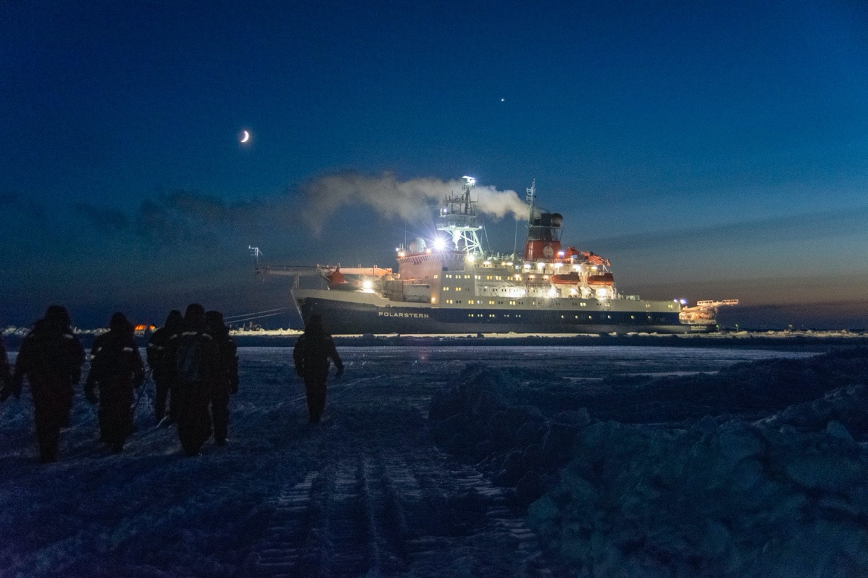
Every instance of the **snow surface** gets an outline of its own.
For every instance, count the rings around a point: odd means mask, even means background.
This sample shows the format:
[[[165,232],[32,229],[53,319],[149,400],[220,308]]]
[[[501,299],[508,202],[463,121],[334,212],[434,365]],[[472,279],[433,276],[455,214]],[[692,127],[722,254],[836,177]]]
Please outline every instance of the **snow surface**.
[[[230,443],[221,448],[209,443],[200,457],[183,457],[173,428],[155,428],[148,411],[151,383],[137,408],[137,428],[122,455],[112,455],[97,442],[96,410],[77,396],[72,426],[63,431],[59,463],[37,464],[29,392],[0,406],[0,576],[145,576],[865,576],[868,572],[868,454],[863,444],[868,434],[868,357],[863,349],[831,354],[708,347],[529,347],[505,346],[342,347],[347,375],[330,388],[327,424],[307,426],[302,386],[291,371],[288,347],[240,347],[241,391],[231,401]]]

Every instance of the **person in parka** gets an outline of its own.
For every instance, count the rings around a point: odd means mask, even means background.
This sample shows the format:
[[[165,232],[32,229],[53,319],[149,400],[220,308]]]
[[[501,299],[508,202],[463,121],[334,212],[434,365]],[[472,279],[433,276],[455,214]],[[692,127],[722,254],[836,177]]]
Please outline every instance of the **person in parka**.
[[[23,338],[11,381],[0,393],[0,402],[14,394],[17,399],[21,395],[23,379],[27,378],[32,391],[37,439],[40,455],[40,461],[44,463],[57,461],[60,429],[69,424],[74,388],[79,382],[85,355],[82,345],[72,331],[70,318],[66,308],[53,304],[47,310],[45,316],[34,324],[34,329]]]
[[[156,330],[149,340],[146,351],[148,365],[152,371],[152,375],[155,386],[154,409],[154,417],[158,423],[165,419],[167,423],[174,423],[177,418],[177,409],[175,399],[177,395],[177,386],[173,381],[174,373],[169,348],[171,338],[180,332],[183,321],[183,314],[178,310],[172,310],[167,316],[164,326]],[[168,398],[168,417],[166,412]]]
[[[218,352],[213,337],[206,332],[205,309],[199,304],[189,304],[186,310],[181,332],[170,339],[170,349],[178,395],[177,425],[179,438],[184,453],[189,456],[197,455],[205,441],[211,436],[211,425],[209,412],[210,392],[211,384],[215,382]]]
[[[211,385],[211,415],[213,423],[215,443],[219,446],[225,445],[228,433],[229,409],[229,398],[238,392],[238,359],[236,342],[230,337],[228,327],[224,324],[222,312],[209,310],[206,314],[206,325],[207,331],[213,338],[218,350],[217,365],[215,373],[215,380]]]
[[[9,363],[7,354],[2,336],[0,336],[0,391],[2,391],[10,385],[11,381],[11,367]]]
[[[293,357],[296,373],[304,379],[310,423],[319,423],[325,408],[327,389],[326,384],[330,365],[329,360],[333,361],[337,369],[335,378],[340,380],[344,371],[343,362],[338,354],[333,340],[324,330],[321,315],[311,315],[303,333],[297,341],[293,351]]]
[[[101,441],[105,442],[115,454],[122,452],[125,441],[133,429],[133,404],[136,390],[141,386],[144,376],[144,366],[134,335],[134,327],[121,312],[113,314],[110,320],[109,331],[99,336],[94,342],[91,354],[91,367],[85,385],[85,395],[89,402],[94,404],[99,403],[98,417]],[[99,392],[98,398],[96,392],[97,388]]]

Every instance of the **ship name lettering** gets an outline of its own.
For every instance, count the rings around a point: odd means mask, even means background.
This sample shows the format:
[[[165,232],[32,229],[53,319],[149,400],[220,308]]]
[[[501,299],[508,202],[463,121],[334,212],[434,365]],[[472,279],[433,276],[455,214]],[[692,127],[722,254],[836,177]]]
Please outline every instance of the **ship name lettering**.
[[[429,315],[426,313],[419,313],[397,312],[393,312],[379,311],[377,316],[388,317],[415,318],[429,318]]]

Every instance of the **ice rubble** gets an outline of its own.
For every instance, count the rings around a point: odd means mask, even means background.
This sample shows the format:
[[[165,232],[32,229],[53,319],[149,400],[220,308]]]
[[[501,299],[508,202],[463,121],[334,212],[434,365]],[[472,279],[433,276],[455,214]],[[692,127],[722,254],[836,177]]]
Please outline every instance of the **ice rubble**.
[[[513,489],[516,502],[528,506],[529,519],[546,547],[569,566],[572,574],[598,576],[865,576],[868,572],[868,453],[862,441],[868,434],[868,349],[843,350],[805,360],[769,360],[734,366],[715,375],[625,380],[618,395],[609,388],[572,398],[551,384],[557,379],[545,373],[471,365],[461,374],[458,385],[433,397],[430,412],[432,436],[443,446],[490,469],[498,483]]]

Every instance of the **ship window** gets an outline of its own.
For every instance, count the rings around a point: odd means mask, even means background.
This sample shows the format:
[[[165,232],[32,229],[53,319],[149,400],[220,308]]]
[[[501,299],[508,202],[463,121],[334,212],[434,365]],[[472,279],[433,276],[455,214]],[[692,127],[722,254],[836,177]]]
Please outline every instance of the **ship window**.
[[[559,316],[562,318],[560,319],[564,319],[565,318],[564,315]]]
[[[489,305],[494,305],[495,303],[495,301],[493,300],[489,300]]]
[[[449,291],[449,287],[444,286],[443,289],[443,291]]]
[[[493,276],[489,275],[487,275],[486,278],[488,280],[492,280]]]
[[[448,279],[451,278],[451,274],[446,274],[445,277],[446,278]]]
[[[611,315],[607,315],[607,318],[610,319],[612,318]]]
[[[481,276],[477,275],[475,277],[476,280],[480,280],[481,278]]]
[[[438,273],[437,275],[436,273],[433,277],[434,279],[438,279],[439,277]]]
[[[468,300],[468,304],[474,304],[474,300]]]
[[[630,316],[631,319],[635,319],[635,316],[633,315]]]
[[[490,319],[491,318],[494,318],[495,316],[495,314],[489,314]]]
[[[460,291],[463,289],[460,287],[455,287],[455,291]]]
[[[467,274],[465,275],[464,276],[465,279],[469,279],[472,277],[468,274]]]
[[[581,301],[580,306],[585,307],[587,306],[587,302],[582,302]]]

